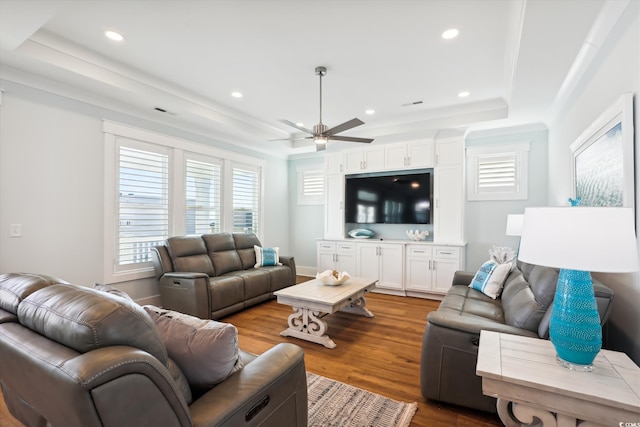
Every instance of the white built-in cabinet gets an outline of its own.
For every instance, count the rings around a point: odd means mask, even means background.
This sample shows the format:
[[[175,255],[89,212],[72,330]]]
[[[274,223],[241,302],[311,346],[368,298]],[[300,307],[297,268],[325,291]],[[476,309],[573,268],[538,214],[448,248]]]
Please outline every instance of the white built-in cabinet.
[[[432,167],[434,162],[434,143],[431,139],[427,141],[414,142],[403,144],[390,144],[385,147],[385,170],[400,170],[408,168],[421,168]]]
[[[451,286],[453,276],[456,271],[461,269],[462,251],[461,247],[433,246],[410,244],[406,246],[405,280],[405,290],[424,293],[445,294]]]
[[[328,269],[347,272],[353,276],[376,279],[378,282],[374,291],[399,295],[432,298],[441,298],[450,288],[455,271],[464,269],[464,246],[446,245],[438,245],[427,243],[410,243],[398,241],[390,242],[350,239],[331,240],[323,239],[317,241],[317,270],[320,272]]]
[[[399,290],[403,290],[403,268],[404,248],[402,244],[395,244],[371,242],[363,243],[356,243],[356,249],[357,277],[365,277],[374,278],[378,280],[376,287],[379,288]]]
[[[464,154],[462,136],[366,147],[340,152],[325,154],[325,227],[324,240],[318,241],[317,264],[318,271],[329,269],[345,271],[352,275],[377,278],[377,291],[401,295],[438,297],[447,292],[451,284],[454,272],[465,268],[464,215],[464,189],[463,174]],[[345,175],[357,173],[416,169],[421,168],[434,168],[433,215],[433,242],[393,241],[370,241],[345,238],[344,187]],[[340,252],[340,242],[347,243],[350,249]]]
[[[317,241],[317,266],[318,272],[329,270],[335,270],[341,272],[345,271],[352,275],[356,270],[356,252],[355,243],[351,242],[335,241]]]
[[[348,174],[353,173],[359,173],[377,171],[383,170],[385,165],[385,152],[384,147],[379,146],[346,151],[344,157],[344,172]]]

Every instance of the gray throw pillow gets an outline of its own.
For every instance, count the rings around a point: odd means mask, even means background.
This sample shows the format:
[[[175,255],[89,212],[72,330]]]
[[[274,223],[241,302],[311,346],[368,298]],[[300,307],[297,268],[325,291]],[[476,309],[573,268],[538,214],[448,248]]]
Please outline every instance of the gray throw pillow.
[[[243,366],[242,360],[239,356],[237,330],[234,325],[210,320],[205,320],[178,312],[162,309],[147,304],[144,308],[156,324],[167,350],[169,357],[180,367],[192,389],[208,389],[219,383]]]

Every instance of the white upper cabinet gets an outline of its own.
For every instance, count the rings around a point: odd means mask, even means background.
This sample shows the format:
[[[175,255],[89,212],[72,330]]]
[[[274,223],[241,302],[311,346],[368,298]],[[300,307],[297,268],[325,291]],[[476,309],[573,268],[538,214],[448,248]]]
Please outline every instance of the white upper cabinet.
[[[411,168],[433,167],[434,149],[434,144],[433,140],[427,140],[408,143],[394,144],[387,145],[385,148],[385,170],[395,170]]]
[[[384,147],[380,146],[381,147],[371,147],[360,149],[347,151],[345,154],[345,162],[344,173],[355,173],[377,171],[383,170],[385,162],[385,152]]]
[[[344,157],[342,152],[337,153],[333,153],[329,154],[329,153],[325,154],[325,174],[339,174],[344,173]]]

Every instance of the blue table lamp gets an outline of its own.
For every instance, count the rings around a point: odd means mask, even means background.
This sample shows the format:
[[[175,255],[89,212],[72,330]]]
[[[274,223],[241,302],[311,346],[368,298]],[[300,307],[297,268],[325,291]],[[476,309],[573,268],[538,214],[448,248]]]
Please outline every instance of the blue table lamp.
[[[575,207],[526,208],[525,212],[518,259],[524,262],[560,269],[550,322],[550,339],[554,346],[561,365],[574,370],[591,371],[593,361],[602,347],[602,331],[591,279],[591,272],[606,272],[611,273],[632,272],[640,270],[633,208],[601,207]]]

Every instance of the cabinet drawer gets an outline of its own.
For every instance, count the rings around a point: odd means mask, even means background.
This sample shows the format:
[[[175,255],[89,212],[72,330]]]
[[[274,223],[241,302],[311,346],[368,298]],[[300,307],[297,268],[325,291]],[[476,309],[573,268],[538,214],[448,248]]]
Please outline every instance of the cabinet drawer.
[[[437,258],[460,259],[460,248],[438,247],[434,249],[434,257]]]
[[[325,251],[335,251],[335,243],[320,242],[319,244],[318,242],[318,250]]]
[[[337,251],[342,253],[346,253],[355,252],[355,244],[351,243],[341,243],[337,244]]]
[[[418,247],[412,246],[414,247],[408,247],[408,256],[415,258],[421,258],[419,257],[430,258],[431,256],[431,248],[429,247]]]

